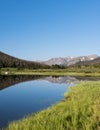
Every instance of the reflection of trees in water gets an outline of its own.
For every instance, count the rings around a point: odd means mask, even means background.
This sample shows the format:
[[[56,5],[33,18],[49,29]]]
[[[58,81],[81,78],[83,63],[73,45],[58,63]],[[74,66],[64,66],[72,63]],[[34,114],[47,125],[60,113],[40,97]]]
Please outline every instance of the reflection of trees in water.
[[[71,84],[76,84],[80,82],[81,81],[96,81],[100,80],[100,77],[92,77],[88,76],[90,77],[86,77],[80,76],[82,77],[76,76],[72,77],[74,76],[47,76],[49,77],[46,76],[44,77],[39,78],[42,80],[50,81],[48,82],[62,84],[62,83]]]
[[[20,83],[26,81],[36,80],[39,79],[48,81],[53,83],[57,83],[62,84],[60,83],[73,84],[71,83],[75,84],[81,81],[87,81],[87,80],[91,81],[100,80],[100,77],[94,77],[96,78],[92,77],[77,77],[63,76],[48,76],[50,77],[44,76],[37,76],[33,75],[35,76],[29,75],[30,76],[26,75],[19,76],[21,75],[14,76],[16,75],[12,76],[1,76],[0,74],[0,90],[1,90],[5,88],[9,87],[18,83]]]
[[[14,85],[18,83],[26,81],[35,80],[41,78],[41,76],[34,76],[30,75],[30,76],[25,75],[21,76],[22,75],[14,76],[16,75],[12,76],[0,76],[0,90],[5,89],[3,88],[11,87],[9,86]]]
[[[82,81],[82,82],[85,81],[95,81],[100,80],[100,77],[81,77],[75,76],[77,77],[67,76],[51,76],[47,77],[43,77],[45,78],[43,79],[53,83],[57,83],[62,84],[62,83],[71,84],[76,84]]]
[[[77,78],[77,80],[82,81],[80,80],[85,81],[99,81],[100,79],[100,77],[90,77],[92,76],[85,77],[81,76],[83,77],[79,76],[81,77],[78,76],[74,78]]]

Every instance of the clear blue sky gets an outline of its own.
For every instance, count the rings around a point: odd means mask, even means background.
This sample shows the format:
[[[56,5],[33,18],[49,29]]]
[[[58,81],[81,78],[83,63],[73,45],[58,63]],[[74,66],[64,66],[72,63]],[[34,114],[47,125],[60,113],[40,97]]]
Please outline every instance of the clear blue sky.
[[[0,0],[0,51],[2,51],[9,54],[23,59],[32,60],[45,60],[49,58],[56,57],[76,56],[83,55],[96,54],[100,55],[100,0]]]

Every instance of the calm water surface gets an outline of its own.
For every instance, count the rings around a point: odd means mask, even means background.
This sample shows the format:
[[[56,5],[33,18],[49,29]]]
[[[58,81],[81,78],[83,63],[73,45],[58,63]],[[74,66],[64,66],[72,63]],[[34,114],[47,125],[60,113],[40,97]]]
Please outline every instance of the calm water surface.
[[[29,114],[34,113],[32,112],[37,112],[46,108],[50,107],[51,105],[56,103],[64,98],[64,94],[68,89],[69,86],[75,84],[80,80],[82,80],[81,78],[77,79],[74,77],[50,77],[24,76],[0,76],[0,128],[5,127],[6,127],[9,122],[11,121],[20,119]]]
[[[1,87],[2,89],[0,91],[0,128],[3,127],[5,127],[10,121],[17,120],[22,118],[26,115],[33,113],[31,112],[36,112],[49,107],[53,104],[54,104],[64,98],[63,94],[64,94],[65,91],[67,91],[69,84],[63,83],[64,82],[60,83],[56,81],[57,80],[61,78],[51,78],[34,79],[30,81],[22,82],[20,81],[24,79],[22,78],[21,79],[16,77],[14,79],[11,77],[5,77],[1,79],[0,89]],[[2,88],[2,84],[5,87],[3,88]],[[54,83],[54,79],[57,79],[55,81]],[[16,83],[17,81],[17,85]],[[19,81],[20,83],[18,83]]]

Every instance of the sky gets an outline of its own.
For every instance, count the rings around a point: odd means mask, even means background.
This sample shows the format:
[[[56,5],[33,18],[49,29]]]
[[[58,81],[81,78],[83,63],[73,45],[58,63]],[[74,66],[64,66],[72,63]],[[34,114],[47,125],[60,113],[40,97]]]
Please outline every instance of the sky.
[[[50,58],[57,57],[77,56],[84,55],[88,55],[95,54],[100,55],[100,0],[0,0],[0,51],[4,52],[8,54],[22,59],[31,60],[46,60]]]

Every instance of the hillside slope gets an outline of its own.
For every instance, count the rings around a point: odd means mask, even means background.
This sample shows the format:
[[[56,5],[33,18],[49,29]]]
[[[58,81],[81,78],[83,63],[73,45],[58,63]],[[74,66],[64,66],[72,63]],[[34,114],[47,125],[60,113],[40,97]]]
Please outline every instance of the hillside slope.
[[[37,62],[29,61],[24,60],[20,59],[14,57],[4,53],[0,51],[0,68],[7,67],[20,68],[36,69],[37,68],[47,68],[50,66],[42,64]]]
[[[80,66],[78,65],[83,66],[81,65],[88,66],[92,66],[90,65],[96,66],[100,66],[100,57],[99,57],[95,59],[90,61],[82,61],[78,62],[72,66]]]

